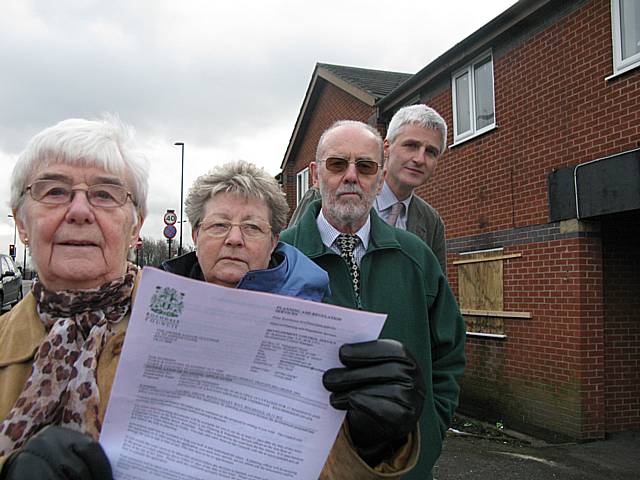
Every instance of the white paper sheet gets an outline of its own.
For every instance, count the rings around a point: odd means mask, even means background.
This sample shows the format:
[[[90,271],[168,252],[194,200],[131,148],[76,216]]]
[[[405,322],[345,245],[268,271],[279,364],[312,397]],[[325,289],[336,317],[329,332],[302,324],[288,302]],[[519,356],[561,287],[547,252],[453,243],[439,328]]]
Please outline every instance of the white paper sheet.
[[[322,373],[329,368],[339,366],[338,349],[344,343],[370,340],[378,337],[386,316],[275,295],[225,288],[176,276],[156,269],[145,268],[137,293],[100,440],[112,465],[117,480],[150,479],[159,480],[222,479],[245,480],[270,479],[314,479],[318,477],[345,415],[330,406],[328,393],[321,384]]]

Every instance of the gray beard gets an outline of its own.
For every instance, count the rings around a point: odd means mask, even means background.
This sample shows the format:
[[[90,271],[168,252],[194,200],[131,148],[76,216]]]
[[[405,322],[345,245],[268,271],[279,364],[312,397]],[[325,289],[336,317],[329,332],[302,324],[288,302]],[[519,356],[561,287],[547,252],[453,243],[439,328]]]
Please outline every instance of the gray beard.
[[[344,185],[340,187],[333,193],[328,191],[325,183],[319,180],[323,207],[331,218],[346,226],[350,226],[362,222],[369,213],[375,198],[375,191],[369,195],[355,184],[350,184],[351,186]],[[360,194],[360,198],[356,201],[346,202],[342,202],[338,200],[340,193],[353,192]]]

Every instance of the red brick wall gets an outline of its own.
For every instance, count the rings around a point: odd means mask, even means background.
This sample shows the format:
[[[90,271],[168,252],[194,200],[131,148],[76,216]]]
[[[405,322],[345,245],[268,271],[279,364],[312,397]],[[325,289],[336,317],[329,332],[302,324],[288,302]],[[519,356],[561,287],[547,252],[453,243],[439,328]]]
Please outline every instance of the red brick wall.
[[[612,61],[610,1],[596,0],[587,3],[510,49],[501,44],[494,49],[496,129],[451,149],[442,157],[435,178],[418,192],[438,210],[444,218],[449,246],[448,271],[452,287],[457,288],[456,270],[452,263],[461,251],[505,245],[490,239],[497,232],[508,232],[512,238],[504,253],[522,253],[522,258],[506,261],[504,272],[504,310],[532,312],[533,319],[505,319],[507,340],[469,339],[467,350],[469,364],[463,382],[462,408],[530,431],[582,439],[601,438],[606,432],[638,427],[640,400],[639,364],[638,277],[632,275],[632,265],[638,270],[636,229],[633,243],[611,243],[611,222],[603,223],[610,254],[603,259],[601,239],[597,233],[584,237],[577,233],[537,243],[530,239],[532,226],[546,227],[548,220],[547,176],[552,169],[580,163],[640,147],[640,68],[606,82],[604,78],[612,74]],[[445,117],[450,127],[448,143],[453,143],[451,90],[447,89],[430,98],[426,87],[422,97]],[[605,289],[608,293],[605,322]]]
[[[317,143],[323,131],[336,121],[344,119],[357,120],[366,122],[373,113],[373,108],[339,88],[328,82],[322,81],[322,91],[315,107],[311,113],[311,118],[304,132],[299,132],[299,136],[303,136],[303,141],[295,155],[288,163],[285,172],[288,177],[294,180],[285,182],[285,190],[292,213],[296,205],[296,174],[307,166],[310,162],[314,160]]]
[[[606,429],[609,432],[631,429],[640,429],[640,250],[637,245],[640,234],[640,212],[621,214],[603,221],[603,237],[605,289],[605,396]]]
[[[445,218],[448,239],[502,229],[548,222],[547,176],[551,169],[584,162],[640,146],[640,68],[605,83],[605,77],[612,75],[612,61],[610,1],[598,0],[589,3],[501,56],[494,55],[496,129],[451,149],[442,158],[432,182],[419,191]],[[450,127],[449,144],[453,143],[453,133],[451,91],[447,89],[427,102],[443,115]]]
[[[531,312],[532,319],[505,319],[506,340],[469,338],[467,345],[468,365],[464,375],[462,409],[474,414],[502,421],[512,427],[541,433],[555,440],[570,438],[600,438],[604,433],[603,396],[590,394],[602,392],[604,359],[602,350],[603,332],[601,246],[597,236],[515,245],[504,250],[504,254],[519,253],[523,257],[504,260],[504,311]]]

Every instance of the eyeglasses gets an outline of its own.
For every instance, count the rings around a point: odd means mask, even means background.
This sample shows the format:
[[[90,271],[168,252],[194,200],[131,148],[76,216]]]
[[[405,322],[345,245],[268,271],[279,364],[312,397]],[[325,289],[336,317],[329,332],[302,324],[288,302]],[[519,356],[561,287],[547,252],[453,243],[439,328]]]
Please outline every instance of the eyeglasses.
[[[334,173],[341,173],[347,170],[350,163],[354,163],[358,173],[362,175],[372,175],[376,174],[380,166],[378,163],[373,160],[360,159],[353,162],[344,158],[336,157],[330,157],[324,160],[323,160],[328,170]]]
[[[129,197],[133,199],[131,193],[127,191],[124,187],[114,184],[98,184],[89,186],[85,189],[81,188],[73,188],[70,184],[56,180],[38,180],[27,186],[26,190],[35,201],[50,205],[65,205],[71,203],[75,191],[82,191],[86,193],[87,199],[90,205],[101,208],[116,208],[124,205]]]
[[[200,225],[200,230],[206,235],[216,238],[226,237],[234,226],[238,226],[242,235],[245,239],[256,239],[268,236],[272,228],[268,223],[257,220],[247,221],[238,223],[234,223],[223,220],[214,219]]]

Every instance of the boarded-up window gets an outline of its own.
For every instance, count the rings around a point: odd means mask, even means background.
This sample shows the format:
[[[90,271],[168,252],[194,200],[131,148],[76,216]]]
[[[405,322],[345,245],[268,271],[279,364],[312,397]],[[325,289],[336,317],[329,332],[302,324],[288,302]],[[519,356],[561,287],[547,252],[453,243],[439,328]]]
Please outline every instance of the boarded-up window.
[[[495,259],[496,252],[483,252],[470,255],[466,259],[476,261],[458,265],[458,277],[461,308],[477,310],[502,311],[503,307],[503,265],[501,259]]]
[[[504,294],[503,271],[505,259],[518,258],[521,254],[504,255],[502,248],[461,254],[458,260],[453,262],[457,267],[459,301],[460,307],[466,322],[467,332],[471,334],[494,336],[500,338],[505,338],[505,318],[530,318],[530,314],[523,312],[510,312],[504,311]]]

